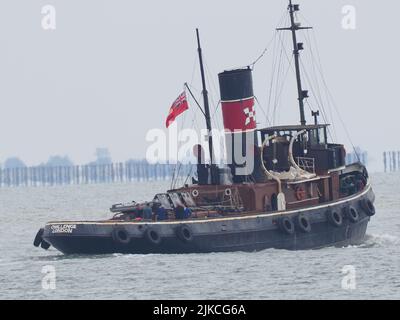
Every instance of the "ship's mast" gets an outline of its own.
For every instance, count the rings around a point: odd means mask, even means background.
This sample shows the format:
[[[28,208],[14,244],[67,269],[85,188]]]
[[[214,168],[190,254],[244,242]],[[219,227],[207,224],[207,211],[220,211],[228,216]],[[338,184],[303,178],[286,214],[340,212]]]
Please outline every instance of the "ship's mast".
[[[211,183],[214,184],[216,183],[215,178],[214,169],[215,171],[214,160],[213,146],[212,131],[211,120],[209,104],[208,93],[206,85],[206,81],[205,76],[203,60],[202,51],[200,40],[199,30],[196,29],[197,40],[198,46],[198,50],[200,69],[202,81],[202,92],[204,104],[204,113],[206,122],[208,137],[208,141],[210,157],[210,165]]]
[[[308,90],[303,90],[302,86],[301,77],[299,55],[300,57],[300,51],[303,50],[303,43],[297,43],[297,37],[296,30],[311,29],[311,27],[302,27],[297,23],[295,22],[295,18],[294,16],[295,12],[299,11],[299,4],[292,4],[292,0],[289,0],[289,4],[288,9],[290,17],[291,26],[286,28],[279,28],[276,30],[290,30],[292,34],[293,46],[293,52],[295,63],[296,78],[297,84],[298,97],[300,113],[300,119],[301,125],[306,125],[305,115],[304,110],[304,99],[308,97]]]

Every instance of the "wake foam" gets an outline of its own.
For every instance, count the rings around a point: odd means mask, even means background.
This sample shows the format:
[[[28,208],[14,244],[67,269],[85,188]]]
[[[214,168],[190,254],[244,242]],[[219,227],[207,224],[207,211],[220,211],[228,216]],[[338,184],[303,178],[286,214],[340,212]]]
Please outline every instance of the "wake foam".
[[[396,245],[400,245],[400,239],[399,237],[388,234],[367,234],[365,237],[365,242],[361,245],[359,247],[367,248],[372,247],[384,247]]]

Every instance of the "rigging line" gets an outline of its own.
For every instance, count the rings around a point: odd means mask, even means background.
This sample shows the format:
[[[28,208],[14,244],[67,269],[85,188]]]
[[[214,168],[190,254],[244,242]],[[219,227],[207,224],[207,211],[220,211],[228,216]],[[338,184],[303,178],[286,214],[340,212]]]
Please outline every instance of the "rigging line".
[[[306,40],[309,48],[309,52],[312,68],[314,78],[316,83],[318,96],[321,104],[321,105],[325,104],[323,102],[322,95],[320,89],[318,77],[317,78],[315,63],[312,62],[315,60],[314,57],[312,45],[309,30],[307,30],[306,35]]]
[[[280,83],[281,72],[282,62],[282,52],[283,50],[281,45],[280,47],[280,51],[277,58],[278,63],[276,75],[275,85],[274,96],[273,109],[272,116],[273,120],[273,124],[275,124],[276,107],[277,105],[278,88]],[[279,38],[281,38],[281,34],[280,33]]]
[[[218,111],[221,104],[221,100],[219,100],[217,106],[214,111],[213,116],[214,117],[217,112]]]
[[[325,99],[326,99],[330,115],[332,119],[332,123],[334,123],[334,118],[332,110],[333,110],[332,103],[332,101],[330,100],[327,92],[325,88]],[[319,67],[319,70],[318,70],[321,76],[321,80],[324,81],[323,79],[324,77],[323,75],[324,73],[322,69],[322,63],[321,58],[318,53],[318,54],[319,66],[316,58],[315,61],[316,59],[317,70]],[[314,37],[314,40],[317,51],[318,52],[318,48],[318,44],[315,37],[315,33],[313,33]],[[334,126],[333,129],[334,134],[336,137],[337,139],[336,133],[336,129]],[[322,86],[324,87],[323,83]]]
[[[251,69],[254,70],[254,67],[257,62],[262,59],[269,48],[270,44],[271,43],[269,43],[260,56],[251,64],[250,65]],[[271,41],[272,43],[272,40]]]
[[[170,189],[172,190],[174,188],[174,184],[175,176],[176,166],[173,166],[173,169],[171,182]]]
[[[302,63],[303,72],[306,76],[306,81],[307,83],[310,87],[311,91],[315,92],[314,91],[313,87],[308,74],[304,67],[304,66]],[[325,123],[329,123],[327,113],[324,107],[321,104],[321,114],[323,119]],[[331,140],[334,141],[335,141],[334,137],[329,127],[328,126],[327,130]],[[311,111],[313,111],[310,103],[308,99],[306,99],[306,103],[310,110]],[[316,100],[318,100],[317,98]]]
[[[353,150],[357,157],[360,162],[360,158],[359,155],[351,138],[350,134],[344,121],[340,113],[332,95],[328,88],[326,88],[328,93],[332,100],[333,105],[340,121],[345,131],[346,135],[349,140],[349,141],[352,146]],[[326,87],[326,84],[325,85]]]
[[[354,153],[360,162],[360,158],[358,153],[350,136],[349,132],[345,123],[338,109],[337,105],[329,88],[326,81],[324,74],[322,70],[322,64],[316,39],[315,33],[313,33],[314,39],[316,43],[317,56],[319,60],[319,65],[317,65],[318,69],[320,73],[323,85],[327,94],[331,100],[333,106],[344,129],[347,137],[349,141],[352,146]]]
[[[196,53],[195,58],[195,59],[192,70],[192,74],[190,84],[191,86],[193,83],[197,68],[198,55]]]
[[[283,42],[282,37],[281,35],[280,37],[277,38],[281,41],[282,48],[283,47],[285,50],[284,51],[286,58],[288,62],[291,61],[291,60],[288,55],[286,51],[286,49],[287,45]],[[285,41],[287,42],[288,41],[288,37],[285,37]],[[281,32],[277,31],[281,34],[283,33]]]
[[[194,116],[193,117],[192,123],[192,127],[194,127],[197,132],[200,133],[201,131],[201,129],[199,127],[197,117],[197,113],[195,112],[193,112]],[[200,105],[198,102],[199,97],[197,99],[194,97],[193,90],[198,91],[195,87],[191,86],[192,92],[191,96],[195,101],[203,115],[205,115],[204,114]],[[199,92],[200,97],[201,99],[201,95]]]
[[[303,63],[300,58],[300,62],[303,70],[302,70],[306,77],[306,80],[312,91],[312,92],[316,92],[315,91],[312,84],[310,80],[310,77]],[[329,123],[327,113],[325,109],[322,104],[320,105],[321,109],[321,114],[323,119],[325,123]],[[334,137],[332,133],[332,131],[328,126],[327,130],[331,140],[334,141],[335,141]],[[313,111],[309,102],[307,98],[306,103],[307,105],[310,109],[310,111]],[[318,103],[318,99],[316,97],[316,99]]]
[[[267,114],[265,113],[264,108],[262,108],[261,104],[256,96],[254,96],[254,98],[257,104],[263,113],[267,121],[267,126],[270,125],[271,125],[271,123]]]
[[[292,64],[293,56],[290,59],[289,57],[286,50],[287,46],[284,41],[288,42],[288,38],[286,36],[283,41],[281,36],[277,38],[279,39],[281,46],[281,54],[282,56],[282,51],[285,55],[286,59],[287,60],[289,64],[289,69],[286,71],[289,72],[291,66],[293,72],[295,72],[294,68]],[[278,103],[280,100],[280,96],[278,102],[275,98],[275,103],[273,115],[274,115],[273,119],[275,124],[276,111],[278,107]],[[283,85],[285,84],[282,84],[282,87],[281,92],[283,89]],[[287,76],[286,74],[285,78],[285,80]],[[277,82],[277,87],[278,85],[278,80]],[[278,87],[275,89],[278,90]],[[280,34],[282,34],[281,32]],[[279,57],[281,58],[283,57]]]
[[[198,129],[197,118],[197,112],[194,110],[198,110],[196,109],[191,111],[193,112],[192,127],[196,128],[194,129],[196,130],[200,130]]]
[[[273,104],[272,100],[276,101],[276,93],[274,94],[277,90],[279,79],[280,73],[279,75],[280,69],[282,52],[282,48],[278,45],[282,43],[282,32],[281,34],[278,30],[274,31],[279,35],[275,37],[273,56],[272,73],[272,74],[271,78],[269,96],[268,101],[268,114],[273,113],[273,109],[272,108],[276,103],[274,102]],[[275,118],[274,113],[273,115],[273,124]],[[278,50],[281,50],[279,55]]]
[[[274,81],[275,74],[276,68],[276,62],[277,58],[276,53],[276,36],[275,38],[273,52],[272,68],[272,73],[270,81],[269,91],[268,100],[267,110],[267,114],[269,114],[271,110],[271,104],[272,96]],[[274,31],[277,32],[279,31]]]
[[[308,84],[309,85],[312,92],[315,92],[314,87],[312,83],[311,79],[307,71],[307,70],[304,65],[302,59],[300,59],[299,58],[302,69],[302,70],[306,77],[306,80]],[[320,108],[321,106],[321,112],[325,114],[325,118],[328,119],[327,113],[326,113],[325,109],[321,103]],[[316,98],[317,103],[318,103],[318,99]]]
[[[279,104],[280,98],[279,92],[283,90],[284,83],[285,79],[280,80],[282,79],[280,78],[284,76],[283,66],[284,62],[283,61],[283,53],[287,54],[286,53],[284,44],[281,42],[282,44],[280,53],[278,71],[277,75],[276,88],[276,92],[274,101],[273,118],[273,122],[275,125],[276,121],[276,112]],[[289,68],[291,64],[290,60],[289,59]],[[281,87],[280,89],[278,88]]]
[[[180,176],[179,177],[181,166],[182,166],[181,162],[178,162],[178,167],[176,175],[175,180],[173,187],[173,189],[176,189],[176,187],[178,183]]]
[[[276,38],[276,34],[275,31],[272,37],[261,54],[254,62],[249,65],[252,68],[250,69],[254,69],[255,64],[257,64],[264,56],[268,50],[270,46],[274,40],[275,36]],[[287,14],[287,10],[285,10],[281,16],[278,21],[277,26],[280,26],[281,23],[284,19]]]
[[[320,57],[318,42],[316,38],[316,33],[314,29],[313,29],[311,35],[312,33],[312,38],[315,45],[316,52],[318,60],[313,57],[315,59],[317,68],[321,76],[322,83],[323,82],[325,82],[324,86],[327,87],[326,82],[324,79],[324,72],[323,72],[321,56]],[[323,89],[325,89],[326,99],[333,123],[334,116],[333,118],[332,110],[332,106],[326,88]],[[308,23],[309,23],[308,19],[303,15],[300,13],[303,19]],[[333,130],[336,137],[336,130],[334,127]]]
[[[220,119],[218,116],[217,111],[219,104],[215,104],[214,96],[215,95],[211,94],[211,102],[214,107],[215,105],[213,114],[211,120],[215,128],[217,128],[220,133],[221,131],[221,127],[220,123],[221,123]],[[217,92],[216,88],[215,83],[212,76],[211,76],[211,72],[207,62],[205,59],[206,73],[207,81],[210,88],[216,92]],[[215,146],[217,145],[216,143]],[[211,86],[210,84],[211,82]]]
[[[202,109],[198,101],[199,101],[199,98],[196,98],[196,97],[193,92],[195,91],[200,97],[201,95],[201,93],[199,93],[199,90],[191,84],[190,87],[191,92],[192,90],[192,94],[190,94],[190,97],[192,97],[198,107],[203,114],[204,114]],[[197,116],[196,112],[193,111],[194,115],[194,118],[192,123],[195,124],[195,127],[198,131],[198,127],[197,122],[194,122],[197,120]]]
[[[304,60],[309,67],[308,70],[312,69],[309,75],[309,76],[311,80],[314,85],[315,90],[313,91],[315,100],[316,100],[317,106],[319,108],[323,106],[323,101],[321,98],[319,87],[319,82],[315,74],[315,66],[312,59],[311,54],[312,50],[311,45],[308,40],[308,38],[306,35],[305,40],[307,44],[307,48],[310,50],[306,50],[304,54],[302,56],[302,60]],[[304,63],[303,68],[306,69]],[[307,34],[308,36],[308,31]]]
[[[179,147],[178,142],[179,144],[179,138],[177,142],[176,159],[177,162],[176,165],[175,165],[177,169],[174,183],[173,188],[175,188],[178,182],[181,168],[181,162],[179,158]],[[186,121],[187,115],[188,114],[184,113],[182,122],[178,131],[182,131],[183,127],[184,128]],[[179,136],[179,133],[178,134]]]
[[[214,79],[212,76],[214,73],[210,72],[212,71],[208,64],[206,58],[204,61],[205,63],[207,76],[207,80],[209,84],[209,87],[211,87],[213,91],[212,93],[217,92],[218,92]],[[212,94],[211,96],[213,103],[215,107],[215,111],[218,107],[218,103],[216,106],[215,104],[214,95]],[[214,110],[214,114],[215,116],[215,112]],[[211,86],[210,84],[211,82]]]
[[[285,80],[287,79],[289,72],[292,66],[293,61],[293,57],[291,62],[290,60],[290,62],[289,66],[288,66],[284,76],[278,98],[278,104],[280,103],[281,99],[281,98],[285,84]],[[275,110],[277,107],[278,106],[275,106]]]
[[[313,46],[310,35],[309,30],[307,30],[307,34],[309,43],[311,59],[312,69],[317,87],[319,97],[320,101],[322,107],[324,107],[323,98],[321,93],[319,84],[321,80],[320,79],[317,75],[316,69],[316,65],[318,69],[318,62],[316,58],[315,57],[314,52],[312,48]],[[327,106],[329,110],[331,121],[333,125],[334,123],[334,118],[332,112],[332,108],[329,99],[326,95]],[[333,126],[332,131],[336,141],[337,141],[337,136],[335,126]],[[317,45],[316,43],[316,47],[317,49]],[[325,109],[324,112],[326,113]]]
[[[319,82],[317,77],[315,76],[313,77],[315,81],[316,85],[318,89],[316,90],[314,90],[314,88],[312,84],[311,77],[307,72],[307,68],[304,65],[302,59],[300,59],[303,71],[306,75],[307,79],[312,90],[315,94],[315,96],[314,96],[318,104],[323,108],[323,100],[320,94],[319,86]],[[312,63],[313,58],[309,59],[308,59],[310,63],[312,66],[312,70],[316,71],[315,70],[315,65],[316,64]],[[309,45],[311,56],[312,54],[312,46],[310,41]],[[307,42],[307,35],[309,35],[308,31],[305,38]],[[310,57],[307,55],[304,56],[306,59]],[[324,111],[325,113],[327,112],[325,111]]]
[[[213,91],[214,92],[218,92],[217,88],[215,84],[214,79],[212,76],[214,73],[210,72],[212,71],[208,64],[207,59],[205,58],[203,58],[206,69],[207,80],[209,84],[209,87],[211,87]],[[211,82],[211,86],[210,84]]]
[[[195,103],[198,107],[200,111],[201,111],[204,116],[206,116],[205,112],[204,112],[199,103],[193,94],[188,84],[186,82],[184,85],[188,90],[191,96],[195,102]]]
[[[179,155],[179,148],[177,148],[176,159],[177,163],[175,165],[175,178],[173,178],[173,182],[172,187],[175,188],[178,182],[180,177],[179,176],[182,167],[182,163],[178,157]],[[184,113],[182,122],[180,126],[180,130],[178,131],[182,131],[185,126],[187,118],[187,113]],[[184,89],[187,88],[191,95],[194,100],[195,100],[196,104],[198,104],[197,101],[193,95],[187,83],[184,84]],[[196,114],[194,111],[194,117],[192,121],[192,125],[195,120],[196,116]],[[200,106],[198,105],[200,109],[201,110]]]
[[[193,169],[193,165],[194,164],[190,163],[190,169],[188,174],[184,182],[184,185],[186,185],[189,178],[192,174]]]

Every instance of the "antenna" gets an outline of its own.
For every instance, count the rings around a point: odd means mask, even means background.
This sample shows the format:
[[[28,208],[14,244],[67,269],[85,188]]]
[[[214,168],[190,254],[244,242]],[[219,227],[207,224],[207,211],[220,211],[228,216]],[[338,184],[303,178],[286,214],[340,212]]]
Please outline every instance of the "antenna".
[[[320,116],[320,113],[318,109],[316,112],[312,111],[311,112],[312,117],[314,117],[314,124],[317,125],[318,125],[318,116]]]
[[[296,31],[300,30],[309,29],[313,29],[310,27],[301,27],[300,24],[295,22],[294,13],[300,10],[300,6],[297,4],[292,4],[292,0],[289,0],[289,4],[288,9],[290,17],[291,23],[291,27],[281,28],[276,29],[279,30],[288,30],[292,32],[293,48],[293,52],[295,63],[296,76],[298,96],[299,105],[300,113],[300,119],[301,125],[306,125],[305,115],[304,110],[304,99],[308,97],[308,91],[302,89],[302,85],[301,78],[299,57],[300,55],[300,51],[304,49],[303,43],[298,43],[297,38]]]

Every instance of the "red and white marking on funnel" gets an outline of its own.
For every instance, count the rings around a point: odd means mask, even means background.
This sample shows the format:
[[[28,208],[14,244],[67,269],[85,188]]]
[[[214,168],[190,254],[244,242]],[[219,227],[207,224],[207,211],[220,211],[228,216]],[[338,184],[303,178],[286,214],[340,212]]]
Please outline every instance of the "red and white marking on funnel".
[[[254,108],[254,97],[245,99],[233,101],[221,101],[222,107],[223,116],[224,124],[224,128],[232,132],[237,131],[248,131],[256,129],[256,116]]]
[[[244,112],[246,116],[245,126],[249,125],[253,119],[253,121],[255,121],[255,117],[254,104],[252,107],[246,108],[245,107]]]

